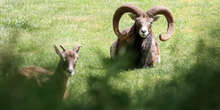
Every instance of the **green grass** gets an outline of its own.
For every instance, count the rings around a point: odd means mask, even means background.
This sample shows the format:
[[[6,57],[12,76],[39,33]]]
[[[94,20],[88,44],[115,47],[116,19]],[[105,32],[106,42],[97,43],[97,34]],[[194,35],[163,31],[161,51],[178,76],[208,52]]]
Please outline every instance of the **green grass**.
[[[185,97],[178,97],[184,94],[184,90],[191,91],[191,86],[185,82],[185,74],[195,72],[189,72],[198,66],[194,65],[204,65],[208,63],[213,66],[209,68],[216,70],[219,65],[220,31],[219,13],[220,5],[220,0],[180,0],[176,1],[170,0],[119,0],[115,1],[107,0],[0,0],[0,46],[12,45],[13,52],[22,56],[23,62],[19,68],[30,65],[36,65],[45,67],[54,71],[59,60],[53,48],[53,44],[62,44],[68,48],[72,48],[79,44],[83,46],[80,51],[80,57],[76,69],[76,75],[71,78],[71,85],[70,103],[76,103],[80,104],[84,107],[94,104],[99,103],[104,106],[102,109],[110,109],[109,105],[121,108],[112,102],[118,102],[113,98],[116,92],[119,96],[118,103],[122,102],[130,108],[142,109],[145,108],[152,109],[146,103],[152,102],[153,106],[153,98],[163,101],[163,92],[171,94],[180,99]],[[112,18],[115,10],[123,4],[128,2],[139,6],[141,9],[146,10],[156,5],[163,5],[169,7],[172,11],[175,17],[175,33],[169,41],[165,42],[159,41],[161,56],[161,63],[156,65],[154,68],[124,70],[121,63],[113,62],[110,60],[109,49],[111,45],[117,38],[113,31],[112,24]],[[162,32],[166,32],[166,20],[162,16],[161,19],[153,25],[153,31],[158,35]],[[121,29],[132,25],[132,21],[127,16],[123,16],[121,23]],[[174,87],[166,86],[170,84],[179,85]],[[15,36],[12,41],[10,36]],[[125,98],[129,102],[123,102]],[[104,94],[100,96],[95,93]],[[158,103],[161,101],[154,100]],[[125,96],[119,94],[127,94]],[[178,105],[178,101],[174,104]],[[168,109],[175,109],[172,107]]]

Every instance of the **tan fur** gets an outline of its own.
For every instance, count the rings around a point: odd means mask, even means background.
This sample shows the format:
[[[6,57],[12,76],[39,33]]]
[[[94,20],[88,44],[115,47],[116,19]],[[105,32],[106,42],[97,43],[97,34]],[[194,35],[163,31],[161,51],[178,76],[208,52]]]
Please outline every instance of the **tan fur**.
[[[36,66],[33,65],[22,68],[19,72],[19,74],[15,74],[12,87],[12,97],[14,97],[14,102],[19,103],[18,105],[20,105],[21,109],[26,106],[25,103],[22,103],[23,99],[28,99],[29,96],[31,101],[35,102],[34,101],[40,100],[40,102],[48,103],[52,103],[50,101],[54,102],[55,106],[68,98],[68,89],[70,76],[68,72],[68,68],[70,63],[74,63],[72,68],[76,69],[75,68],[77,62],[78,56],[78,52],[80,47],[78,47],[72,50],[63,50],[63,52],[60,52],[58,48],[56,46],[55,49],[57,53],[60,57],[61,58],[57,67],[55,71],[53,72],[49,71],[49,70],[42,67]],[[31,100],[32,97],[33,99],[33,96],[37,98],[35,100]],[[39,94],[44,95],[42,96],[38,96]]]
[[[21,75],[27,78],[28,79],[32,79],[36,80],[36,81],[39,86],[43,85],[41,84],[49,80],[49,77],[47,76],[50,76],[54,74],[54,73],[44,68],[35,66],[34,65],[30,65],[32,66],[25,67],[22,69],[21,70],[19,73]]]
[[[68,95],[67,86],[69,79],[69,78],[66,74],[65,72],[67,71],[64,71],[60,73],[56,74],[56,72],[52,72],[42,67],[32,65],[30,66],[29,66],[22,68],[20,72],[19,73],[20,75],[29,80],[32,80],[38,84],[36,85],[40,87],[39,88],[48,83],[53,82],[57,82],[59,86],[62,86],[57,88],[63,88],[62,92],[61,92],[60,96],[62,96],[62,99],[67,99]],[[57,77],[56,81],[51,81],[54,80],[53,77]],[[62,76],[62,77],[59,76],[63,75]]]

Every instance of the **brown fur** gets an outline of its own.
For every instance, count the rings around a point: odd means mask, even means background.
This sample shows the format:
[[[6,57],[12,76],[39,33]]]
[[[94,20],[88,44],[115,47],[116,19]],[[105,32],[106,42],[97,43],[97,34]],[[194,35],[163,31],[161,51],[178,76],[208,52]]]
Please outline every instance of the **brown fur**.
[[[22,68],[20,72],[19,71],[20,76],[28,80],[31,80],[37,84],[35,85],[39,87],[39,90],[41,87],[50,83],[55,83],[50,86],[59,86],[60,86],[58,91],[62,91],[61,92],[56,92],[62,94],[57,94],[57,99],[64,99],[64,101],[67,97],[68,93],[67,89],[67,85],[69,78],[66,74],[66,70],[64,68],[63,70],[62,64],[64,63],[60,62],[58,66],[59,66],[55,72],[52,72],[42,67],[36,66],[33,65]],[[54,84],[58,84],[59,85],[56,85]]]
[[[61,53],[56,47],[55,49],[59,54],[63,54],[66,58],[62,57],[61,58],[55,72],[52,72],[44,68],[32,65],[30,66],[25,67],[20,70],[19,74],[16,74],[13,81],[12,94],[13,99],[14,97],[13,103],[17,104],[18,105],[20,109],[26,109],[26,104],[22,102],[25,99],[30,101],[31,102],[36,103],[40,103],[42,102],[46,106],[42,108],[47,108],[47,106],[51,106],[46,104],[55,104],[53,105],[55,108],[57,104],[58,105],[63,101],[61,100],[66,100],[68,97],[68,84],[70,77],[69,73],[68,72],[68,66],[69,62],[73,62],[73,68],[75,68],[77,62],[78,56],[79,47],[78,47],[73,50],[65,50]]]
[[[129,51],[131,51],[136,54],[137,54],[137,58],[136,62],[142,67],[155,66],[155,62],[159,62],[160,56],[158,42],[151,29],[151,25],[158,17],[155,15],[160,14],[161,14],[165,16],[168,22],[168,30],[166,34],[164,35],[160,35],[160,40],[165,41],[169,39],[172,35],[174,32],[174,18],[171,11],[167,8],[162,6],[157,6],[150,9],[145,13],[139,8],[134,5],[130,4],[125,4],[118,8],[115,13],[113,19],[113,28],[115,33],[118,37],[118,38],[112,45],[110,49],[110,54],[113,59],[121,54],[124,54]],[[128,28],[121,32],[120,33],[119,26],[119,22],[122,15],[127,12],[129,12],[135,15],[136,16],[132,18],[135,19],[135,23],[132,27]],[[142,26],[146,26],[149,34],[148,34],[146,38],[141,37],[139,33],[141,27],[144,27]]]

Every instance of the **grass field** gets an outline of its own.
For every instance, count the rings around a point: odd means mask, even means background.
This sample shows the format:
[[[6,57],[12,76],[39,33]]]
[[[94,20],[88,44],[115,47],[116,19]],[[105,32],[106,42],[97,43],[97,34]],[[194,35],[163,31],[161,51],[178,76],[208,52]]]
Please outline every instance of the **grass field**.
[[[9,67],[8,64],[21,68],[30,65],[35,65],[45,67],[54,72],[59,59],[54,50],[53,44],[62,44],[68,48],[72,48],[80,44],[83,46],[80,51],[80,57],[76,69],[76,75],[71,78],[70,89],[71,92],[69,101],[71,105],[75,104],[78,109],[89,109],[90,107],[94,109],[107,110],[135,109],[140,110],[144,109],[155,110],[159,109],[174,110],[187,109],[198,110],[215,110],[219,109],[220,93],[218,76],[220,72],[220,12],[220,0],[130,0],[30,0],[0,0],[0,38],[1,56],[11,55],[14,56],[6,64],[2,56],[0,61],[0,72]],[[116,40],[116,36],[113,31],[112,24],[112,18],[115,10],[124,3],[131,3],[140,7],[141,9],[146,10],[156,5],[163,5],[169,7],[173,12],[175,19],[175,33],[169,41],[165,42],[159,42],[161,54],[161,63],[152,68],[142,69],[131,69],[127,70],[123,69],[126,63],[121,62],[117,63],[110,61],[109,49],[114,40]],[[162,32],[166,32],[166,20],[162,16],[161,19],[153,25],[153,31],[158,35]],[[121,29],[132,25],[132,22],[128,16],[123,16],[121,23]]]

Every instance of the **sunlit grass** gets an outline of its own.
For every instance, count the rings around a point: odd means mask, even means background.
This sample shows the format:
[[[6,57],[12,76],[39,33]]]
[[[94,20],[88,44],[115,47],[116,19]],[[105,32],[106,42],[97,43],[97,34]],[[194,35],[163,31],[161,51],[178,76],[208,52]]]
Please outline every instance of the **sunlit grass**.
[[[107,82],[115,89],[128,93],[130,98],[132,96],[132,103],[137,104],[141,102],[135,94],[139,91],[144,91],[144,88],[150,88],[149,92],[142,96],[150,96],[154,91],[154,87],[161,81],[169,82],[182,70],[176,70],[176,66],[180,65],[184,68],[189,68],[198,61],[196,58],[199,53],[195,53],[198,43],[201,38],[205,40],[205,44],[219,47],[219,38],[213,38],[217,40],[210,40],[210,32],[208,29],[219,26],[215,23],[219,21],[219,8],[220,0],[214,0],[210,1],[204,0],[186,0],[174,1],[170,0],[166,1],[160,0],[154,1],[156,0],[118,0],[116,1],[106,0],[27,0],[4,0],[0,2],[0,45],[5,45],[9,42],[7,37],[11,34],[11,30],[18,30],[17,43],[15,47],[15,51],[21,54],[24,59],[24,62],[21,67],[29,65],[36,65],[46,67],[53,71],[54,71],[59,60],[53,49],[53,44],[61,44],[68,48],[72,48],[80,44],[83,46],[80,51],[80,57],[76,69],[76,74],[71,80],[71,101],[76,101],[85,104],[92,102],[92,98],[90,97],[88,92],[89,86],[87,80],[90,76],[100,77],[104,77],[112,72],[108,72],[108,67],[103,65],[103,59],[110,59],[109,52],[110,45],[117,38],[113,32],[112,23],[112,19],[114,12],[118,7],[127,2],[135,4],[146,11],[150,8],[156,5],[164,5],[168,7],[172,10],[175,17],[175,33],[169,41],[165,42],[160,41],[161,63],[157,64],[155,68],[139,69],[134,69],[118,72],[116,76],[111,76]],[[166,21],[164,17],[161,17],[160,20],[153,25],[153,30],[157,36],[162,32],[162,33],[166,32]],[[122,29],[132,25],[132,21],[125,15],[122,20],[121,27]],[[98,54],[96,50],[103,54],[102,59]],[[217,36],[219,36],[219,31],[213,33]]]

